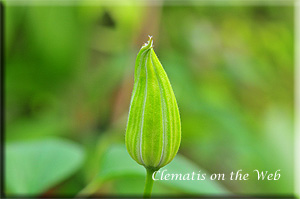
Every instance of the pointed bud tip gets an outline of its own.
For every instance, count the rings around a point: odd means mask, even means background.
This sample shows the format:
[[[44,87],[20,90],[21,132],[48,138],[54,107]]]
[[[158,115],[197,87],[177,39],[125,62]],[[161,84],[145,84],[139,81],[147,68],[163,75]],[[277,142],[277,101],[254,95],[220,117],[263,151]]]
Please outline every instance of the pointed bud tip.
[[[141,47],[144,48],[149,48],[149,49],[153,47],[153,37],[149,35],[148,34],[149,39],[148,39],[147,43],[146,43]]]
[[[148,38],[148,45],[150,42],[152,47],[153,43],[153,36],[148,35],[149,40]]]

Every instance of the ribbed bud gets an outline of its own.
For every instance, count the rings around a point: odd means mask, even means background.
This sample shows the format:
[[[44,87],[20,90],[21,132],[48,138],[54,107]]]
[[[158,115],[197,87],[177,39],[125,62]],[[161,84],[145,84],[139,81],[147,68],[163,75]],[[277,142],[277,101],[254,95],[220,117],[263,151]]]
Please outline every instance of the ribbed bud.
[[[135,68],[134,84],[129,113],[125,139],[127,149],[132,158],[138,163],[152,170],[157,170],[172,161],[176,154],[179,148],[181,139],[181,128],[180,117],[178,108],[174,93],[166,73],[156,55],[153,49],[153,41],[151,37],[149,37],[148,43],[142,46],[137,56]]]

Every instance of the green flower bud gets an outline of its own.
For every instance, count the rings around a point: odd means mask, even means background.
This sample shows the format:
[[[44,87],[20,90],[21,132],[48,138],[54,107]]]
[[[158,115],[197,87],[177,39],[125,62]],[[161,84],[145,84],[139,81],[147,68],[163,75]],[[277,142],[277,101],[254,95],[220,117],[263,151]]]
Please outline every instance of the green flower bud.
[[[151,170],[157,170],[172,161],[176,154],[179,148],[181,139],[181,128],[180,117],[178,108],[174,93],[166,73],[156,55],[153,49],[153,42],[152,37],[149,37],[148,43],[142,46],[137,56],[135,68],[134,84],[129,113],[125,139],[127,149],[132,158],[138,163]]]

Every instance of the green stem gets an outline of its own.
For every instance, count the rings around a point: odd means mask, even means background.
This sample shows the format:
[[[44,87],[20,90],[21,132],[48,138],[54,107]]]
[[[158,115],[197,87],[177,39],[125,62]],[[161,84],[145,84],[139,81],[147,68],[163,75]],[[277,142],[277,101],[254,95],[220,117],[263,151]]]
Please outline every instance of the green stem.
[[[152,189],[154,180],[153,181],[152,176],[155,171],[150,169],[146,169],[147,173],[146,175],[146,179],[144,193],[144,198],[150,198],[151,196]]]

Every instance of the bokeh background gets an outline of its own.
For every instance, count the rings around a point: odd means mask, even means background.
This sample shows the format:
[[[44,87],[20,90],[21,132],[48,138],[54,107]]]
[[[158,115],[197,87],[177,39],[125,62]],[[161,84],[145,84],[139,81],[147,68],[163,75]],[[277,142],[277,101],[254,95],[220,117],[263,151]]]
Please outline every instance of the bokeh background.
[[[149,34],[154,37],[154,48],[169,77],[178,102],[182,123],[182,141],[178,157],[166,168],[170,171],[187,173],[191,171],[211,173],[228,173],[242,169],[242,173],[250,173],[250,180],[246,181],[163,181],[155,182],[153,192],[157,195],[223,195],[227,194],[250,195],[292,195],[294,191],[294,141],[294,102],[294,5],[277,6],[270,4],[258,5],[220,4],[176,4],[160,2],[153,4],[112,4],[106,3],[93,5],[78,3],[14,5],[6,3],[4,7],[5,47],[5,194],[10,195],[55,196],[98,195],[137,195],[143,192],[145,171],[128,156],[123,142],[133,82],[133,74],[136,55]],[[272,172],[280,169],[281,178],[277,181],[257,181],[253,169]]]

